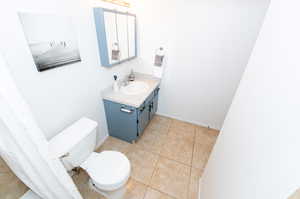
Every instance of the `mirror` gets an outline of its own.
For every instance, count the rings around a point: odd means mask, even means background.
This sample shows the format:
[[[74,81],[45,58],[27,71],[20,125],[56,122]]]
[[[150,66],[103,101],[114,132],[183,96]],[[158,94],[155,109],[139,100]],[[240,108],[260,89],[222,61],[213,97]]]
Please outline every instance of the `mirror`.
[[[113,50],[118,50],[117,30],[116,28],[115,21],[116,16],[115,13],[109,12],[105,12],[104,15],[105,28],[106,30],[107,48],[108,52],[113,52]],[[108,56],[109,62],[111,64],[113,64],[119,61],[119,59],[118,57],[114,57],[113,59],[113,53],[108,53],[109,58]]]
[[[120,61],[123,61],[128,59],[129,58],[128,49],[129,49],[128,42],[128,32],[127,19],[127,15],[121,14],[117,14],[117,30],[118,38],[120,53]]]
[[[137,56],[136,55],[136,26],[135,28],[136,24],[136,20],[135,16],[128,16],[128,41],[129,51],[128,49],[129,58]]]
[[[102,66],[113,66],[119,64],[137,57],[137,53],[136,30],[136,17],[134,14],[119,12],[114,10],[110,10],[101,8],[94,8],[94,14],[97,34],[99,50],[100,57]]]

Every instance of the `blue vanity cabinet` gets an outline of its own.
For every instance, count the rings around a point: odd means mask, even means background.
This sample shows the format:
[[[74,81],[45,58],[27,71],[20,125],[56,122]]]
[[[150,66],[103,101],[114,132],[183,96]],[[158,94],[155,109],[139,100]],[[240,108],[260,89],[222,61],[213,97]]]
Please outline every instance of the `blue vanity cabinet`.
[[[143,133],[146,127],[149,123],[153,117],[157,110],[158,98],[158,94],[159,88],[156,88],[147,98],[141,106],[137,108],[130,106],[114,102],[108,100],[104,100],[104,104],[106,116],[108,127],[109,135],[123,140],[128,142],[132,142],[138,139]]]

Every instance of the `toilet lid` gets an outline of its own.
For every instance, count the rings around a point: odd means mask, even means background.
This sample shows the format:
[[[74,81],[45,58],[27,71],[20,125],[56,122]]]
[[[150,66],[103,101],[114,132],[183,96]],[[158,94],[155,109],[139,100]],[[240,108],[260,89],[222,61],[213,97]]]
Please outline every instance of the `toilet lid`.
[[[130,170],[130,163],[127,157],[123,154],[119,152],[113,151],[106,151],[99,153],[92,153],[88,159],[80,166],[85,169],[93,181],[101,188],[113,189],[116,188],[129,178]]]

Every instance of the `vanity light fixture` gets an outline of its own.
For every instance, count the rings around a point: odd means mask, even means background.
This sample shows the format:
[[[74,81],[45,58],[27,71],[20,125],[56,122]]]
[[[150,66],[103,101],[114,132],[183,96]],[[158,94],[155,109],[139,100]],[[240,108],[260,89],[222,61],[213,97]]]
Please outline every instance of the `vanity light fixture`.
[[[129,7],[130,7],[130,3],[123,0],[102,0],[102,1],[115,4],[120,6]]]

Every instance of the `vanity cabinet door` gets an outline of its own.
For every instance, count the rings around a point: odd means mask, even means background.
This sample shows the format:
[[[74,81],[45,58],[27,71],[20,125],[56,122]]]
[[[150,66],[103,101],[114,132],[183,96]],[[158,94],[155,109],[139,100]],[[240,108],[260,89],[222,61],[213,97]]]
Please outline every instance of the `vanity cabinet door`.
[[[149,122],[149,114],[148,109],[146,104],[144,103],[138,110],[138,136],[141,136],[142,135],[144,130]]]
[[[151,121],[157,111],[158,105],[158,96],[159,88],[156,88],[152,93],[150,96],[151,97],[148,103],[149,105],[148,104],[149,114],[149,121]]]
[[[137,139],[138,133],[137,122],[138,118],[137,109],[133,107],[121,104],[106,100],[104,100],[104,102],[106,117],[108,125],[109,135],[124,140],[128,142],[131,142]]]
[[[157,112],[158,106],[158,102],[159,92],[160,88],[156,88],[154,92],[153,105],[153,113],[155,114]]]

